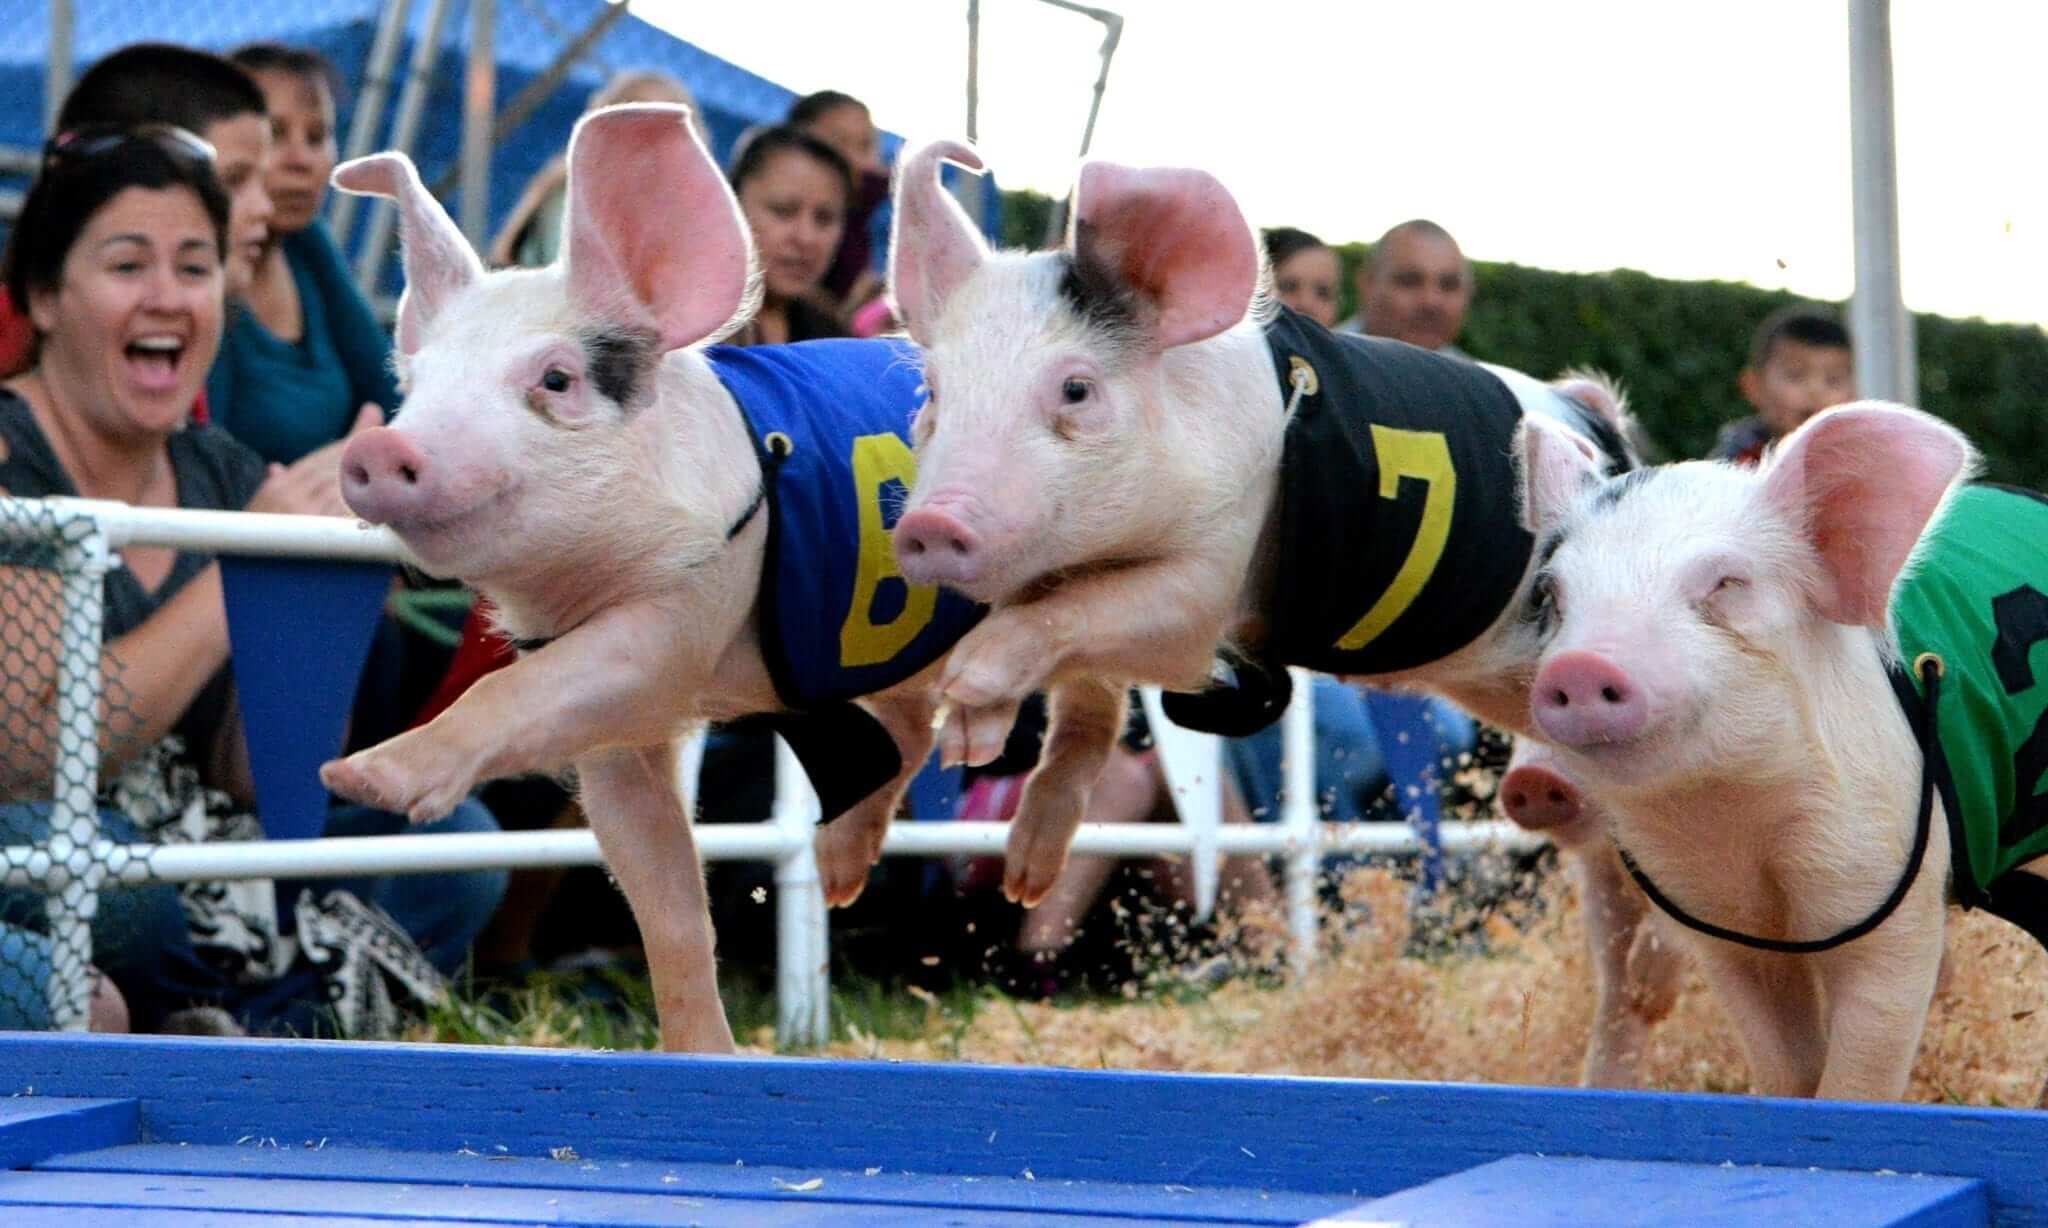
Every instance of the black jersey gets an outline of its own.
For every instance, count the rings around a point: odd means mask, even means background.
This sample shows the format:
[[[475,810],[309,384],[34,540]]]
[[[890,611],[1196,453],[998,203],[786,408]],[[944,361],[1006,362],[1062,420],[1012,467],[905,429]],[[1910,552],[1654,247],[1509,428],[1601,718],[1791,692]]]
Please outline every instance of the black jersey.
[[[1521,524],[1514,438],[1525,408],[1506,382],[1483,366],[1389,339],[1334,333],[1283,307],[1265,332],[1283,394],[1296,405],[1286,427],[1276,507],[1278,558],[1257,661],[1226,661],[1213,688],[1199,696],[1176,696],[1169,708],[1177,723],[1237,736],[1275,720],[1287,701],[1286,665],[1335,674],[1383,674],[1425,666],[1467,646],[1491,626],[1519,588],[1534,542]],[[1627,467],[1625,448],[1610,423],[1559,393],[1557,416],[1594,440],[1618,467]]]

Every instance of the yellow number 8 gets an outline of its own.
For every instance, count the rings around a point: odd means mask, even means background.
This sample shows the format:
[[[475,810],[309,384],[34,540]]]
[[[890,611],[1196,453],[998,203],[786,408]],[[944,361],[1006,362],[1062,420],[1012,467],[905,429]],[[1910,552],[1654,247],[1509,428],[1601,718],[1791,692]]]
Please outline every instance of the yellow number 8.
[[[1404,430],[1375,425],[1371,429],[1379,470],[1379,497],[1396,499],[1402,477],[1423,481],[1427,488],[1422,514],[1411,548],[1389,586],[1362,618],[1335,644],[1338,649],[1353,651],[1363,648],[1393,624],[1415,600],[1435,570],[1449,539],[1457,480],[1448,446],[1442,433]]]
[[[878,625],[871,620],[870,610],[881,582],[900,576],[890,534],[883,526],[881,490],[894,479],[907,491],[915,481],[915,456],[899,437],[889,432],[858,437],[853,443],[851,459],[859,516],[860,542],[853,598],[840,632],[841,665],[848,668],[888,662],[916,638],[934,616],[938,587],[931,585],[908,585],[903,607],[893,620]]]

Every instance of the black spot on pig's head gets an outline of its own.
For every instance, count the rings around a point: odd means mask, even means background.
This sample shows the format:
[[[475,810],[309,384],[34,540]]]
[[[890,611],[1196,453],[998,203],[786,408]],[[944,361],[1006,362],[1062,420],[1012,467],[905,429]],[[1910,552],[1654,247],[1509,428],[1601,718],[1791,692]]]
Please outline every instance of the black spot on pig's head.
[[[1118,349],[1137,344],[1142,336],[1141,306],[1137,292],[1094,254],[1089,244],[1084,241],[1077,245],[1077,250],[1065,257],[1065,266],[1059,285],[1060,297],[1090,330],[1101,335]]]
[[[1595,513],[1611,510],[1627,497],[1655,477],[1657,470],[1652,467],[1632,470],[1620,476],[1605,481],[1594,495],[1591,506]]]
[[[600,394],[627,409],[634,407],[646,390],[660,356],[656,349],[656,339],[652,334],[619,330],[605,330],[585,334],[581,339],[590,384]]]

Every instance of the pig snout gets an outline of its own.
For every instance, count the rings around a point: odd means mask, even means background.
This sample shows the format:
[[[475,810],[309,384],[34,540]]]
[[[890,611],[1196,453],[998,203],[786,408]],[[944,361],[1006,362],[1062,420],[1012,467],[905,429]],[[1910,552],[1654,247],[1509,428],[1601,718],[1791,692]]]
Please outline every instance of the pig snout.
[[[342,495],[351,509],[370,523],[383,524],[418,516],[432,498],[432,470],[424,454],[404,433],[388,427],[376,427],[358,433],[345,448],[341,460]]]
[[[957,506],[935,500],[903,514],[892,534],[900,570],[907,581],[917,584],[971,584],[982,576],[986,556],[980,534],[968,523]]]
[[[1583,800],[1576,787],[1568,780],[1549,768],[1533,764],[1523,764],[1511,768],[1502,779],[1499,794],[1503,810],[1514,823],[1528,830],[1545,830],[1567,826],[1579,818],[1583,811]]]
[[[1532,691],[1533,720],[1546,736],[1559,744],[1575,747],[1628,741],[1642,734],[1647,724],[1648,707],[1641,687],[1617,664],[1594,651],[1576,650],[1557,655],[1538,672]]]

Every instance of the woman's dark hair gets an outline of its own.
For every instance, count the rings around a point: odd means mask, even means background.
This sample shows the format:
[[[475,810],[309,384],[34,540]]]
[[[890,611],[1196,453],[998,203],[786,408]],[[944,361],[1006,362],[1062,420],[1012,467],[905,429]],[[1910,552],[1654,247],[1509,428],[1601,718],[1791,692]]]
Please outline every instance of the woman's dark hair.
[[[229,60],[250,74],[268,71],[277,71],[321,84],[327,90],[329,97],[338,103],[342,96],[344,83],[340,73],[331,61],[317,51],[273,41],[259,41],[240,46],[228,53]]]
[[[822,90],[801,97],[792,104],[784,120],[784,124],[801,127],[809,125],[825,114],[844,106],[858,107],[865,112],[869,109],[860,100],[842,92],[831,90]]]
[[[846,207],[851,208],[855,198],[855,182],[851,166],[839,152],[815,136],[789,125],[760,128],[743,135],[729,179],[736,195],[746,182],[760,172],[775,154],[788,151],[804,154],[829,167],[844,186]]]
[[[165,43],[137,43],[112,51],[84,72],[66,97],[54,128],[60,133],[93,125],[133,127],[149,123],[171,124],[204,137],[214,124],[246,115],[264,116],[268,110],[261,90],[243,69],[216,54]]]
[[[1296,228],[1283,226],[1269,229],[1264,232],[1264,241],[1269,263],[1276,267],[1302,251],[1329,246],[1311,233]]]
[[[40,173],[29,189],[11,231],[4,263],[6,288],[17,310],[27,313],[30,293],[58,285],[66,259],[81,232],[108,202],[127,188],[162,189],[185,186],[197,196],[213,228],[218,254],[225,260],[230,202],[215,174],[211,147],[184,129],[155,124],[128,128],[85,128],[59,133],[46,148]]]

